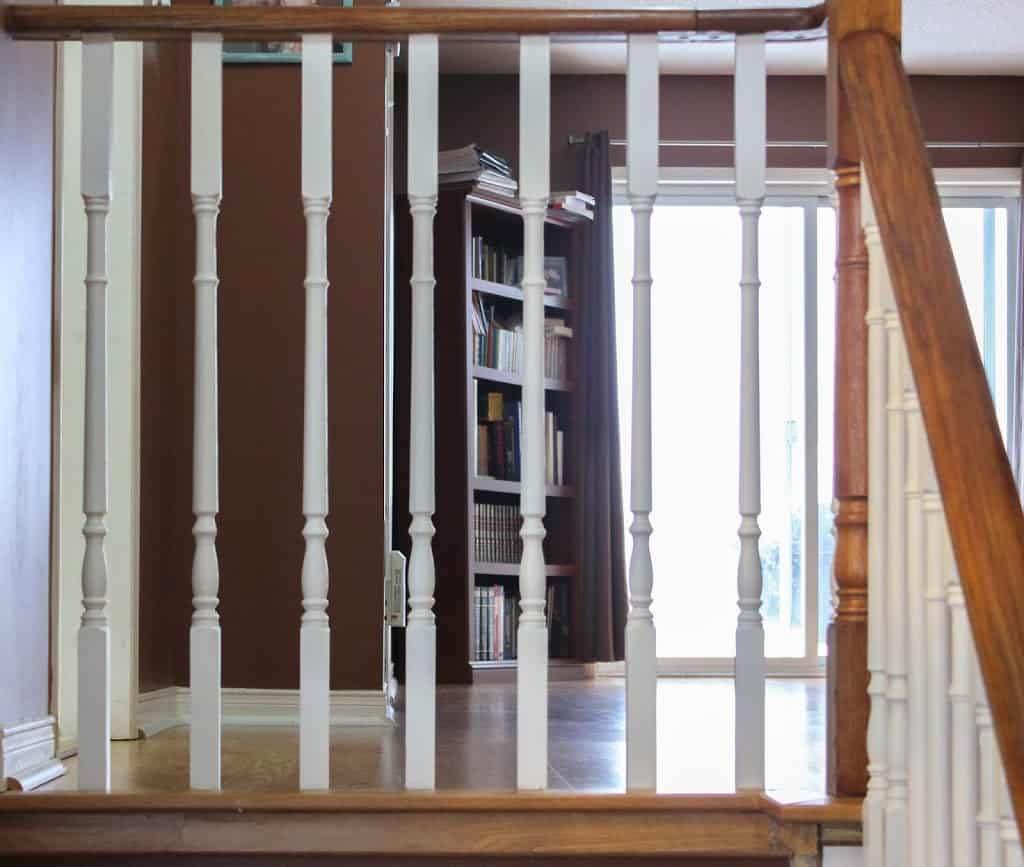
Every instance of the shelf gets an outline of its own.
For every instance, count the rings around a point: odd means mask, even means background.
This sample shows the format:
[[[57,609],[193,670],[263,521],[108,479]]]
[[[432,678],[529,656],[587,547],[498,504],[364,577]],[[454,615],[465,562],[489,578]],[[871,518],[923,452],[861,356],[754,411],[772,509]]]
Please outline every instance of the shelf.
[[[524,297],[521,289],[515,286],[490,281],[479,278],[473,278],[471,282],[471,290],[493,296],[516,300],[522,302]],[[560,310],[570,310],[574,307],[572,299],[557,294],[545,294],[545,307]]]
[[[522,374],[506,372],[483,366],[474,366],[471,373],[475,378],[486,381],[522,387],[523,379]],[[570,381],[545,379],[545,391],[570,392],[574,390],[574,384]]]
[[[492,563],[473,561],[473,573],[477,575],[499,575],[518,576],[520,569],[520,563]],[[573,577],[576,573],[576,567],[572,565],[557,565],[545,564],[545,573],[546,577]]]
[[[473,480],[473,490],[480,491],[517,495],[521,494],[521,482],[504,480],[475,476]],[[547,497],[556,498],[571,498],[576,496],[576,490],[574,486],[546,486],[545,493]]]
[[[471,185],[467,185],[453,185],[442,189],[457,189],[461,186],[467,190],[466,200],[472,204],[485,207],[491,210],[521,217],[522,213],[519,198],[509,197],[481,190]],[[561,208],[548,208],[545,220],[545,224],[567,228],[573,228],[581,224],[593,222],[587,218]]]

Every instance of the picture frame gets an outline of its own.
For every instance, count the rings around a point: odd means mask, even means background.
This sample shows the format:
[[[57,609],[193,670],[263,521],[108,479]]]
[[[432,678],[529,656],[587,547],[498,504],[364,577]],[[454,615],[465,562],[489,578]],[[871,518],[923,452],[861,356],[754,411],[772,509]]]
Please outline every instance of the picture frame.
[[[568,261],[566,257],[559,257],[545,256],[544,264],[545,291],[549,294],[568,296],[569,292],[568,279]]]
[[[225,63],[240,64],[295,64],[301,62],[301,46],[299,42],[226,42],[224,42],[223,59]],[[354,0],[214,0],[215,5],[224,7],[237,6],[262,7],[289,6],[310,6],[314,5],[351,7]],[[333,60],[334,64],[351,64],[353,60],[353,47],[351,42],[334,42]]]

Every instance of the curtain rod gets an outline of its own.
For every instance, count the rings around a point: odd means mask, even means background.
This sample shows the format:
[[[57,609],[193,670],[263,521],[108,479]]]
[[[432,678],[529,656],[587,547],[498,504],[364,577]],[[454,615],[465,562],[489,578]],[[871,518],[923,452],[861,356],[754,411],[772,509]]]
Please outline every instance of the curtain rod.
[[[956,150],[1019,149],[1024,149],[1024,142],[952,141],[948,142],[928,142],[927,147],[933,149]],[[666,148],[735,148],[735,142],[731,140],[659,140],[659,146]],[[792,149],[827,149],[828,143],[824,141],[767,141],[767,148]],[[580,135],[569,135],[568,145],[577,145],[585,142],[585,137]],[[624,139],[610,139],[610,145],[616,147],[626,147],[628,142]]]

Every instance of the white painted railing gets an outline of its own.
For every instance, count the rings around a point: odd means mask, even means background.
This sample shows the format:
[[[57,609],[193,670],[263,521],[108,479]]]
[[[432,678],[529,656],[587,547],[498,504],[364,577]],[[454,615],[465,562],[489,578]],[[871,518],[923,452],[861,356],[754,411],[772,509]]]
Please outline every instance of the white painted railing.
[[[306,222],[304,439],[302,497],[304,553],[301,569],[299,784],[303,790],[328,789],[330,782],[330,631],[328,614],[327,227],[332,195],[332,43],[329,35],[316,34],[302,39],[302,207]],[[409,37],[409,124],[408,189],[413,231],[411,376],[409,617],[406,641],[406,787],[429,790],[436,786],[436,642],[433,545],[435,497],[434,371],[434,224],[438,195],[439,40],[435,34]],[[190,774],[192,788],[216,790],[221,786],[221,643],[216,519],[218,511],[217,272],[216,230],[222,194],[222,39],[207,33],[193,37],[191,187],[196,228],[193,618],[190,637],[192,715]],[[523,36],[520,43],[520,185],[524,243],[522,541],[517,686],[517,784],[520,789],[545,789],[548,775],[548,645],[545,562],[544,228],[550,193],[550,37]],[[652,217],[658,185],[659,45],[655,35],[630,36],[628,68],[629,195],[635,223],[631,558],[629,573],[630,609],[626,627],[627,787],[653,791],[657,786],[656,646],[653,616],[652,509]],[[742,230],[741,408],[739,613],[736,638],[736,787],[763,789],[765,760],[764,632],[761,618],[758,225],[766,187],[766,77],[764,36],[740,36],[736,44],[736,195]],[[105,610],[104,517],[106,507],[105,312],[105,222],[110,200],[112,40],[86,40],[84,78],[83,194],[89,219],[87,392],[84,599],[81,639],[81,786],[109,789],[109,634]],[[893,682],[887,654],[880,653],[875,691]],[[875,791],[880,826],[887,791]],[[1000,807],[989,797],[989,829]],[[883,318],[876,308],[876,343]]]
[[[327,789],[329,785],[329,744],[330,630],[327,612],[329,577],[326,549],[328,501],[327,382],[327,223],[332,195],[332,79],[333,71],[332,38],[328,33],[302,36],[302,141],[301,192],[306,225],[304,430],[303,451],[303,504],[305,549],[301,574],[303,612],[300,633],[300,789]]]
[[[761,613],[762,569],[759,550],[761,498],[759,348],[759,220],[766,191],[766,73],[765,40],[762,35],[749,35],[736,38],[735,101],[736,157],[736,196],[742,222],[740,414],[740,558],[738,570],[738,622],[736,636],[735,707],[736,789],[763,789],[765,781],[765,682],[764,631]]]
[[[408,571],[410,611],[406,636],[406,787],[416,789],[433,789],[435,785],[435,735],[436,631],[433,603],[435,577],[432,547],[435,487],[434,476],[434,249],[433,228],[438,186],[438,37],[418,34],[409,39],[409,142],[418,144],[408,148],[408,192],[413,223],[412,314],[410,444],[409,480],[412,546]]]
[[[866,864],[870,867],[1005,867],[1020,863],[1020,841],[1006,794],[1005,779],[967,617],[964,596],[953,559],[950,540],[867,183],[861,206],[869,258],[869,384],[870,526],[883,528],[869,533],[869,660],[872,700],[868,742],[870,782],[864,806]]]
[[[650,546],[652,498],[652,424],[651,319],[652,315],[651,224],[658,183],[659,75],[659,50],[657,37],[632,35],[629,40],[627,81],[628,191],[634,218],[634,272],[631,497],[633,547],[629,565],[629,609],[625,635],[627,788],[655,790],[657,778],[656,715],[656,636],[652,611],[653,569]]]
[[[194,610],[190,632],[190,685],[192,709],[190,736],[190,782],[193,789],[219,790],[221,783],[221,635],[218,611],[219,568],[216,547],[216,516],[218,509],[217,294],[218,289],[216,230],[222,190],[222,38],[218,35],[195,34],[192,41],[191,184],[196,231],[195,324],[193,509],[195,546],[192,577]]]
[[[547,787],[547,700],[548,632],[545,615],[546,577],[543,551],[545,504],[544,291],[544,227],[550,191],[550,36],[528,36],[521,38],[520,61],[520,195],[524,226],[523,330],[525,335],[522,395],[523,428],[521,449],[523,456],[521,502],[523,550],[519,578],[521,609],[518,631],[517,700],[517,784],[520,789],[542,789]]]
[[[107,220],[111,199],[111,165],[114,58],[113,40],[107,36],[83,40],[82,101],[83,105],[81,186],[87,222],[85,419],[84,474],[85,551],[82,573],[83,611],[78,644],[79,686],[78,692],[79,788],[87,790],[108,790],[110,783],[110,630],[106,611],[107,571],[105,551],[108,476],[107,427]]]

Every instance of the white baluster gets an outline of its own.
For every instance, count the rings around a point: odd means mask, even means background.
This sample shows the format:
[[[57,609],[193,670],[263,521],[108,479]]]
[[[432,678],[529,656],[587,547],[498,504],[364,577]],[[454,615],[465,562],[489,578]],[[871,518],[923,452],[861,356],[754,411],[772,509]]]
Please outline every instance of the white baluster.
[[[739,616],[736,636],[735,719],[736,789],[763,789],[765,765],[765,687],[764,632],[761,612],[762,570],[759,552],[760,472],[759,307],[758,226],[766,185],[766,86],[765,41],[764,35],[744,35],[736,37],[735,101],[736,153],[736,195],[742,223],[740,474],[739,510],[741,515],[739,534],[741,551],[738,573]]]
[[[906,867],[909,863],[909,832],[907,751],[908,747],[907,668],[906,511],[904,488],[906,468],[906,430],[904,412],[904,343],[887,265],[883,272],[882,294],[887,344],[887,481],[886,496],[887,516],[884,526],[886,537],[886,599],[887,619],[886,642],[887,656],[886,701],[888,721],[887,744],[888,775],[885,816],[885,850],[887,867]]]
[[[410,614],[406,634],[406,736],[405,781],[407,789],[429,789],[435,788],[436,686],[436,628],[433,610],[435,574],[432,546],[435,499],[434,349],[434,249],[433,222],[437,204],[438,140],[438,38],[434,35],[410,35],[409,40],[409,80],[408,189],[413,228],[411,375],[410,446],[410,534],[412,541],[408,572]]]
[[[302,44],[302,197],[307,233],[306,280],[304,423],[303,458],[303,502],[305,551],[302,566],[303,612],[300,635],[300,789],[325,789],[329,788],[330,691],[330,627],[327,613],[329,576],[326,550],[328,501],[327,384],[327,225],[332,193],[332,37],[328,34],[303,35]]]
[[[1004,861],[1000,810],[1003,784],[1001,763],[989,704],[976,653],[972,653],[972,687],[976,705],[976,722],[978,733],[979,773],[979,798],[977,820],[980,857],[980,867],[1002,867]]]
[[[922,424],[920,434],[923,463],[922,502],[925,538],[926,676],[926,706],[925,711],[927,731],[926,755],[928,788],[926,793],[928,850],[927,861],[929,867],[951,867],[951,837],[950,710],[948,692],[950,673],[949,617],[946,598],[944,553],[948,544],[948,533],[930,451]]]
[[[111,198],[111,146],[114,67],[114,46],[110,36],[84,37],[82,53],[82,159],[81,188],[87,220],[85,416],[84,453],[84,522],[85,552],[82,571],[83,611],[78,640],[79,687],[78,692],[79,789],[109,791],[110,780],[110,633],[106,609],[107,569],[105,550],[108,477],[107,435],[107,363],[106,340],[107,316],[107,219]]]
[[[653,567],[650,550],[652,495],[651,362],[651,222],[658,182],[659,75],[658,37],[653,35],[630,35],[627,82],[628,172],[629,197],[634,217],[634,309],[631,482],[631,506],[634,516],[630,531],[633,541],[629,570],[630,607],[626,628],[625,657],[626,683],[626,755],[627,789],[656,789],[656,635],[652,613]]]
[[[884,814],[888,780],[887,750],[886,653],[886,573],[887,539],[884,530],[887,513],[887,446],[886,383],[887,349],[883,295],[885,290],[886,264],[866,171],[861,169],[861,197],[862,219],[869,259],[869,305],[866,317],[869,345],[868,411],[869,417],[869,474],[868,525],[872,530],[868,536],[868,654],[870,709],[868,732],[869,779],[863,814],[864,847],[867,867],[885,867]]]
[[[999,767],[1000,797],[1000,814],[1001,836],[1003,844],[1003,862],[1006,867],[1024,867],[1024,856],[1022,852],[1020,836],[1018,827],[1003,765],[1000,760]]]
[[[963,592],[947,535],[947,543],[944,555],[948,606],[950,610],[951,634],[951,672],[949,692],[951,702],[952,800],[952,862],[955,866],[977,864],[978,850],[976,818],[978,810],[977,724],[971,685],[971,673],[973,646]]]
[[[190,748],[190,784],[194,789],[220,790],[221,780],[221,636],[218,611],[219,571],[216,543],[218,500],[218,457],[217,270],[216,229],[222,190],[222,38],[219,34],[194,34],[192,39],[191,86],[191,189],[196,232],[195,320],[193,500],[195,546],[192,572],[193,614],[190,632],[190,681],[191,703]]]
[[[523,330],[524,334],[524,367],[522,393],[523,430],[522,435],[523,470],[521,488],[521,503],[523,548],[519,579],[522,612],[518,632],[517,707],[517,784],[520,789],[544,789],[547,784],[547,671],[548,633],[545,617],[546,578],[543,550],[545,505],[545,401],[543,372],[544,350],[544,224],[549,196],[550,128],[550,38],[546,36],[523,36],[520,49],[520,191],[524,228]]]
[[[927,445],[917,396],[909,366],[904,367],[904,394],[906,421],[907,455],[905,497],[906,501],[906,544],[908,655],[908,711],[909,729],[908,756],[910,835],[910,866],[915,867],[928,867],[928,791],[927,742],[928,730],[926,680],[927,654],[924,611],[925,601],[925,541],[922,497],[923,469]]]

